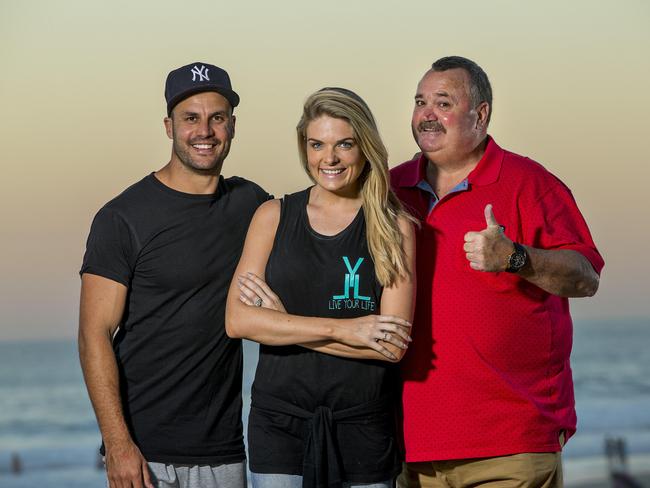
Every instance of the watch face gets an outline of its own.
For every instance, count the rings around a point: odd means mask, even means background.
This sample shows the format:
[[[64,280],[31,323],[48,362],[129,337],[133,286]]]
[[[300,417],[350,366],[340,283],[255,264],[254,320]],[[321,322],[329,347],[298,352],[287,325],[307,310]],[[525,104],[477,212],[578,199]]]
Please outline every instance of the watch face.
[[[524,253],[516,252],[511,256],[510,261],[510,268],[517,270],[521,268],[525,265],[526,261],[526,256]]]

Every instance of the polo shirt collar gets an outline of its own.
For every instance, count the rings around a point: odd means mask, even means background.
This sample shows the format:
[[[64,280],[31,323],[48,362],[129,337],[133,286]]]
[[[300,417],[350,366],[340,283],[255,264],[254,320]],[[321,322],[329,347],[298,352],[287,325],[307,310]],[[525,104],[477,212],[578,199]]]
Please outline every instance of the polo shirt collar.
[[[417,187],[421,181],[426,181],[426,166],[428,161],[425,155],[422,152],[419,157],[416,159],[414,164],[409,164],[408,171],[405,171],[397,183],[397,186],[402,187]]]
[[[468,176],[467,180],[469,184],[481,186],[487,185],[496,182],[499,176],[505,152],[500,146],[498,146],[492,137],[488,135],[486,147],[484,154],[477,165]],[[426,166],[428,161],[425,155],[421,154],[412,168],[408,173],[402,175],[398,184],[399,187],[417,187],[420,182],[426,179]]]
[[[467,178],[470,185],[485,186],[493,183],[498,180],[505,152],[500,146],[498,146],[492,137],[488,135],[485,152],[475,168],[470,172]]]

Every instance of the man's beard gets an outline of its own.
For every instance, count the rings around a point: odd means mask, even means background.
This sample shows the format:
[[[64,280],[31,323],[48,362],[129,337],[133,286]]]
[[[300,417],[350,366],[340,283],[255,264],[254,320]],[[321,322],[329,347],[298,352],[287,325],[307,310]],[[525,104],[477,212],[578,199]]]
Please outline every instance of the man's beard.
[[[213,138],[209,140],[195,141],[190,142],[189,147],[193,144],[212,144],[221,148],[221,151],[216,154],[212,160],[207,163],[200,163],[195,160],[190,153],[190,149],[174,141],[173,146],[174,153],[185,167],[193,171],[201,173],[208,173],[221,169],[223,162],[228,154],[230,146],[229,144],[224,144],[218,139]]]

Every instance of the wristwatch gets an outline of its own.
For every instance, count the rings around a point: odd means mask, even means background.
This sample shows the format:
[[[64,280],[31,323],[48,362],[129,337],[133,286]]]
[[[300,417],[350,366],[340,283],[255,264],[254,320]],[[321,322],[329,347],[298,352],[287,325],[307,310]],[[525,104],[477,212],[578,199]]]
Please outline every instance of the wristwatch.
[[[519,271],[527,264],[528,260],[528,255],[524,247],[520,244],[516,242],[513,242],[514,248],[514,252],[509,255],[507,269],[506,267],[505,271],[511,273],[515,273]]]

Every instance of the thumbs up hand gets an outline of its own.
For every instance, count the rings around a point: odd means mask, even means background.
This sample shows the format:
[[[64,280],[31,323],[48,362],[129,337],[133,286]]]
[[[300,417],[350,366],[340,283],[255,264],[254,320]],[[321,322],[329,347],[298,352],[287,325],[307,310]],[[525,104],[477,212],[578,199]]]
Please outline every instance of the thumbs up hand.
[[[488,272],[497,272],[504,271],[508,265],[508,259],[514,249],[512,241],[505,236],[503,229],[497,221],[494,215],[491,204],[487,204],[484,211],[486,223],[486,228],[480,232],[474,231],[466,233],[464,237],[464,250],[471,269]]]

